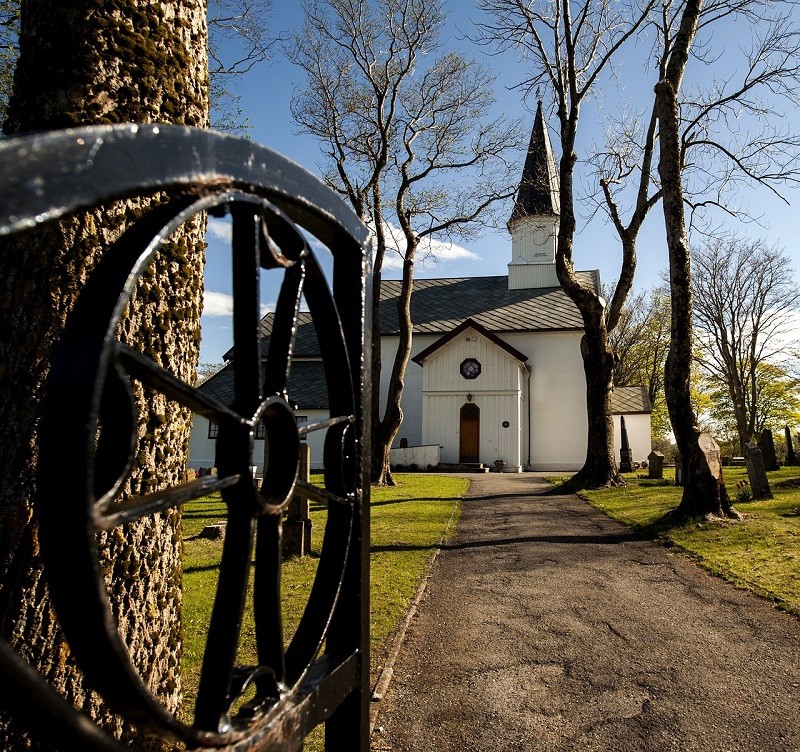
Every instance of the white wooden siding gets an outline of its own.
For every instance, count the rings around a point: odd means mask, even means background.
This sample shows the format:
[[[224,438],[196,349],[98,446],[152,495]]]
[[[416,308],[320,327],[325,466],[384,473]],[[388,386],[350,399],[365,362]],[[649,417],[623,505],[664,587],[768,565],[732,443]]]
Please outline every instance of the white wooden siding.
[[[208,419],[201,415],[195,415],[190,440],[188,468],[197,470],[203,467],[213,467],[215,463],[216,439],[208,439]],[[308,434],[307,439],[311,454],[311,468],[316,470],[323,468],[323,461],[324,439],[328,429]],[[254,440],[253,464],[257,466],[259,475],[263,470],[264,440]],[[328,410],[302,410],[297,413],[308,417],[309,422],[328,419],[329,415]]]
[[[423,435],[425,443],[438,443],[442,449],[441,462],[454,463],[459,461],[460,417],[461,407],[470,400],[480,408],[479,449],[479,460],[492,466],[496,460],[503,460],[511,469],[521,469],[521,402],[524,367],[518,360],[470,327],[425,360],[423,368]],[[465,379],[460,372],[461,363],[468,358],[476,358],[481,365],[481,372],[475,379]],[[503,422],[508,422],[509,427],[503,427]]]

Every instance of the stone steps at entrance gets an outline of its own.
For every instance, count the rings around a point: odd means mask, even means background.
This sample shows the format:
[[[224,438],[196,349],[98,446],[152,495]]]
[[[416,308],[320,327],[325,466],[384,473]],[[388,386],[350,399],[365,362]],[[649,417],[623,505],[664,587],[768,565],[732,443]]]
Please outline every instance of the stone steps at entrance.
[[[490,472],[490,468],[483,463],[454,463],[450,464],[446,463],[440,463],[436,468],[436,470],[447,472],[461,472],[484,473]]]

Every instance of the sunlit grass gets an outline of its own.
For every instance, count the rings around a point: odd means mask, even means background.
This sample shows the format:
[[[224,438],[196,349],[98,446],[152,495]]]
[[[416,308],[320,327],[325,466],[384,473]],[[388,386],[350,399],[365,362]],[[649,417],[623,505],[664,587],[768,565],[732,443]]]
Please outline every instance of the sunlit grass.
[[[679,527],[669,528],[659,524],[659,518],[679,504],[682,488],[674,486],[650,486],[633,474],[627,475],[628,487],[583,492],[592,504],[612,517],[635,527],[646,536],[660,539],[687,552],[710,570],[741,587],[747,588],[771,599],[785,609],[800,614],[800,467],[786,467],[768,474],[774,498],[743,503],[736,501],[736,482],[748,477],[743,467],[724,468],[726,487],[736,507],[746,518],[740,523],[719,523],[696,520]]]
[[[457,518],[468,480],[430,475],[399,474],[397,487],[372,489],[371,514],[371,666],[375,674],[385,658],[389,640],[406,611],[449,520]],[[195,537],[204,526],[225,520],[226,510],[219,494],[188,503],[184,510],[184,586],[182,679],[184,692],[183,715],[187,718],[191,714],[197,689],[207,626],[212,607],[223,542]],[[323,506],[311,504],[312,554],[302,559],[292,559],[283,563],[281,588],[285,640],[291,637],[299,621],[315,576],[327,511]],[[244,665],[256,662],[254,626],[248,601],[243,623],[239,662]],[[313,751],[319,739],[310,741],[306,748]],[[314,477],[313,481],[321,483],[321,477]]]

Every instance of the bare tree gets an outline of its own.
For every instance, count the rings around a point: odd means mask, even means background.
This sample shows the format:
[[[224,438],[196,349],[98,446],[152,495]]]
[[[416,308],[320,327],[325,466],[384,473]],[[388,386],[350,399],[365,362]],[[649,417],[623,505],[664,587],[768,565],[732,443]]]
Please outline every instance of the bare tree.
[[[560,285],[581,312],[585,330],[581,346],[587,389],[588,434],[586,459],[583,467],[567,484],[574,488],[625,484],[616,467],[613,450],[613,426],[610,407],[610,396],[613,384],[614,354],[607,335],[616,325],[632,284],[635,267],[635,235],[648,207],[657,199],[648,196],[646,182],[641,192],[642,205],[633,218],[630,233],[619,223],[619,229],[633,240],[625,246],[619,279],[609,306],[598,291],[581,284],[576,275],[573,264],[574,238],[577,227],[574,200],[574,174],[577,161],[576,146],[582,103],[600,86],[622,47],[642,29],[654,5],[653,0],[616,3],[587,1],[579,6],[575,15],[570,0],[554,0],[532,3],[521,0],[481,0],[479,5],[488,19],[478,25],[483,39],[495,43],[500,49],[515,48],[532,71],[531,76],[519,85],[528,93],[541,86],[546,87],[554,101],[560,128],[561,156],[559,166],[561,211],[556,252],[556,269]]]
[[[432,236],[463,236],[481,225],[496,202],[512,196],[516,187],[512,167],[504,158],[517,148],[517,125],[503,116],[487,119],[493,103],[492,78],[479,65],[456,52],[441,52],[444,17],[442,0],[329,0],[307,2],[304,29],[286,53],[306,72],[307,86],[294,97],[292,108],[296,121],[323,144],[330,165],[325,179],[348,199],[358,215],[374,229],[377,247],[373,269],[373,340],[372,345],[373,483],[392,483],[388,454],[402,422],[401,400],[412,337],[411,303],[416,257],[421,241]],[[383,415],[380,411],[381,340],[379,314],[382,265],[386,251],[392,247],[389,224],[398,227],[402,238],[402,284],[397,306],[399,344],[393,359]]]
[[[719,475],[709,465],[698,443],[701,433],[690,397],[693,309],[689,244],[684,210],[688,209],[694,219],[699,211],[712,206],[731,212],[741,208],[727,200],[744,182],[764,186],[777,193],[781,186],[798,182],[798,138],[789,130],[779,102],[797,105],[800,86],[800,31],[793,15],[794,3],[769,3],[762,0],[718,0],[705,6],[701,0],[689,0],[663,9],[677,28],[665,73],[657,85],[655,102],[659,125],[659,171],[664,199],[664,214],[670,260],[670,288],[672,300],[671,346],[666,369],[666,394],[673,430],[687,470],[682,502],[673,515],[678,520],[706,514],[736,516]],[[692,56],[704,65],[715,61],[711,34],[723,21],[747,23],[752,32],[750,49],[740,51],[737,65],[725,68],[709,87],[682,95],[683,76]]]
[[[692,305],[689,243],[684,213],[685,197],[682,178],[682,152],[680,132],[680,114],[678,97],[691,50],[699,25],[703,0],[687,0],[680,17],[680,23],[665,74],[655,88],[656,111],[659,123],[659,173],[663,189],[663,208],[670,264],[669,273],[672,304],[670,349],[665,368],[665,386],[667,403],[678,449],[684,464],[684,489],[680,505],[671,515],[681,520],[709,512],[721,516],[736,516],[721,476],[721,469],[712,465],[700,444],[701,431],[692,405],[690,390],[692,355]]]
[[[209,0],[208,6],[210,95],[212,103],[212,127],[219,130],[244,134],[251,126],[243,116],[240,105],[241,97],[232,91],[233,81],[268,60],[270,51],[279,41],[279,37],[270,33],[269,22],[273,4],[271,0]]]
[[[768,364],[780,364],[790,343],[792,316],[800,304],[800,288],[788,257],[777,246],[768,246],[764,240],[748,240],[730,236],[713,239],[692,254],[692,284],[699,363],[710,376],[724,385],[733,408],[740,449],[753,438],[760,423],[759,396],[763,391],[762,378],[771,376],[761,366]]]

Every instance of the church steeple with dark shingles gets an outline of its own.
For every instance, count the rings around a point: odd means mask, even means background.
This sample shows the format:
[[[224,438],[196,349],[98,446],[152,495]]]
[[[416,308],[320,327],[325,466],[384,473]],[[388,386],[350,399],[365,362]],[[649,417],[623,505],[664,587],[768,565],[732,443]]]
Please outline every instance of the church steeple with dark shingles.
[[[516,220],[531,216],[560,215],[559,191],[559,182],[551,145],[542,112],[542,104],[539,100],[522,177],[509,223],[509,229]]]

